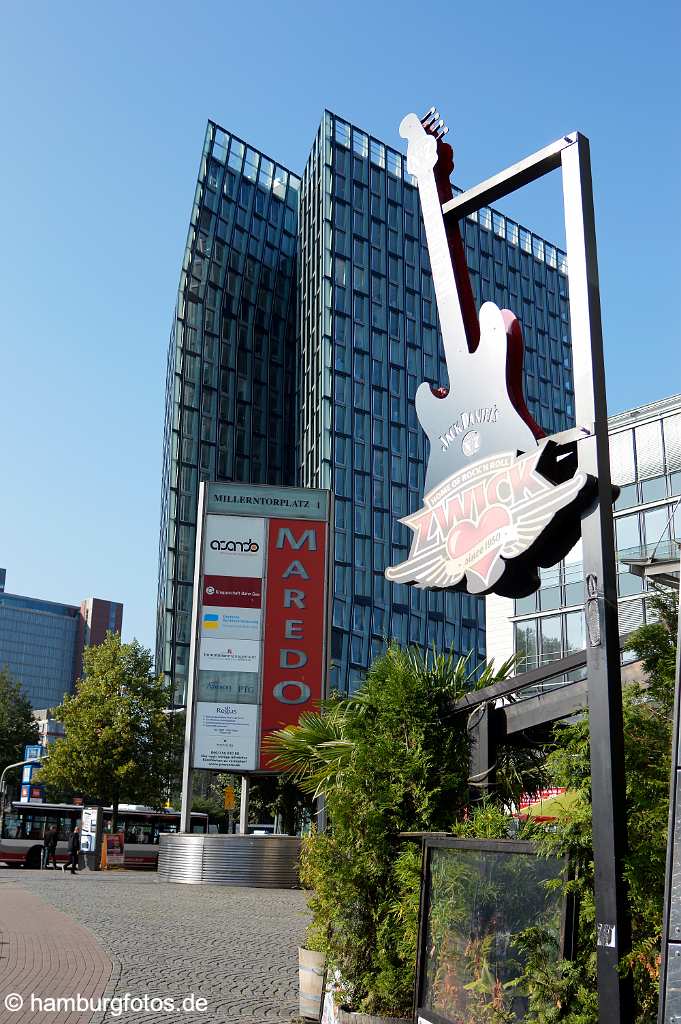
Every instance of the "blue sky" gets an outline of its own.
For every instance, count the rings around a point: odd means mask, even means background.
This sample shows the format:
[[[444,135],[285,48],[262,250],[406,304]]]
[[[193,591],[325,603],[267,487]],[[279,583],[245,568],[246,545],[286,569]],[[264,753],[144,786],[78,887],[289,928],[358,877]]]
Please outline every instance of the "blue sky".
[[[397,125],[404,113],[437,103],[449,121],[457,162],[455,181],[464,188],[576,128],[591,138],[610,412],[681,391],[679,347],[679,5],[617,2],[478,4],[381,2],[236,4],[227,2],[10,3],[4,0],[0,38],[0,228],[0,338],[2,394],[0,405],[0,564],[8,568],[8,591],[74,602],[92,594],[125,602],[124,634],[153,647],[166,346],[206,120],[210,117],[299,172],[325,106],[398,147]],[[557,174],[500,206],[548,239],[563,239],[560,178]]]

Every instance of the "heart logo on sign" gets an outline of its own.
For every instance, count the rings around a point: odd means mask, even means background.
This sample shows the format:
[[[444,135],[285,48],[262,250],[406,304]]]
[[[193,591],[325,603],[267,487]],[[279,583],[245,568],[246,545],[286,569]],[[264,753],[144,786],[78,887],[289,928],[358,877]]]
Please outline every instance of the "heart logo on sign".
[[[503,545],[512,522],[509,512],[503,507],[498,506],[487,509],[477,521],[468,519],[461,522],[451,531],[447,540],[447,552],[456,565],[475,573],[483,580],[487,580],[499,549]]]

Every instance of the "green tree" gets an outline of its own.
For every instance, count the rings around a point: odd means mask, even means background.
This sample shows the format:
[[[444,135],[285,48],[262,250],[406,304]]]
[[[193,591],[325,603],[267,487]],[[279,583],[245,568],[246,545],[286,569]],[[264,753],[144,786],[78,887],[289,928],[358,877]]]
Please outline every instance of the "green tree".
[[[23,760],[24,745],[39,743],[39,735],[37,725],[32,716],[32,708],[28,699],[22,695],[20,684],[12,678],[7,669],[3,667],[0,671],[0,774],[7,765]]]
[[[117,634],[108,633],[105,641],[84,651],[84,675],[78,682],[73,696],[68,696],[54,714],[65,725],[65,737],[52,745],[38,779],[54,790],[82,793],[90,800],[113,806],[113,829],[117,824],[118,805],[122,802],[137,802],[160,808],[168,797],[171,785],[179,770],[181,743],[172,727],[172,716],[165,714],[171,696],[162,676],[153,675],[151,653],[137,642],[123,643]]]

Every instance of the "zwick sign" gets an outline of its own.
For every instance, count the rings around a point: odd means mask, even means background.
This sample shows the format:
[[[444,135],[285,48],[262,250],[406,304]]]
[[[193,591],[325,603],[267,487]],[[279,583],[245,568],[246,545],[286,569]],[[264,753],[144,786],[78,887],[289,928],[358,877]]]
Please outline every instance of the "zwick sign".
[[[197,540],[198,575],[192,650],[192,767],[244,772],[270,769],[263,748],[264,736],[279,728],[298,722],[301,712],[315,710],[325,694],[330,496],[326,491],[211,483],[203,486],[201,534]]]

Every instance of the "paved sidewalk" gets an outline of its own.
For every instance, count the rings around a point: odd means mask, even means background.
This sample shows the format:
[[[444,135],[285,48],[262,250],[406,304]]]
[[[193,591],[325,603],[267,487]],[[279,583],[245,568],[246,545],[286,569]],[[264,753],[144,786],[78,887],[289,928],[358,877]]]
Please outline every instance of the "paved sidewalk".
[[[69,918],[19,886],[4,885],[0,890],[0,1024],[26,1024],[38,1020],[45,1000],[81,993],[84,998],[95,1000],[105,992],[112,970],[112,961],[92,935]],[[44,1015],[51,1024],[87,1024],[93,1016],[91,1012],[71,1012],[67,1010]],[[31,993],[36,1001],[31,1004]]]
[[[95,1016],[95,1022],[129,1021],[134,1024],[193,1024],[210,1021],[216,1024],[288,1024],[298,1012],[297,946],[302,944],[307,918],[305,893],[298,891],[158,883],[156,874],[136,872],[83,873],[75,877],[58,872],[0,869],[0,907],[8,898],[39,898],[86,929],[111,959],[112,969],[107,996],[174,1000],[175,1009],[128,1012],[115,1018],[111,1010]],[[203,1013],[182,1001],[201,997],[208,1001]],[[37,1024],[60,1024],[52,1014],[31,1018]],[[0,970],[0,1005],[7,989]],[[7,1024],[25,1024],[11,1013]],[[83,990],[79,974],[72,995]]]

